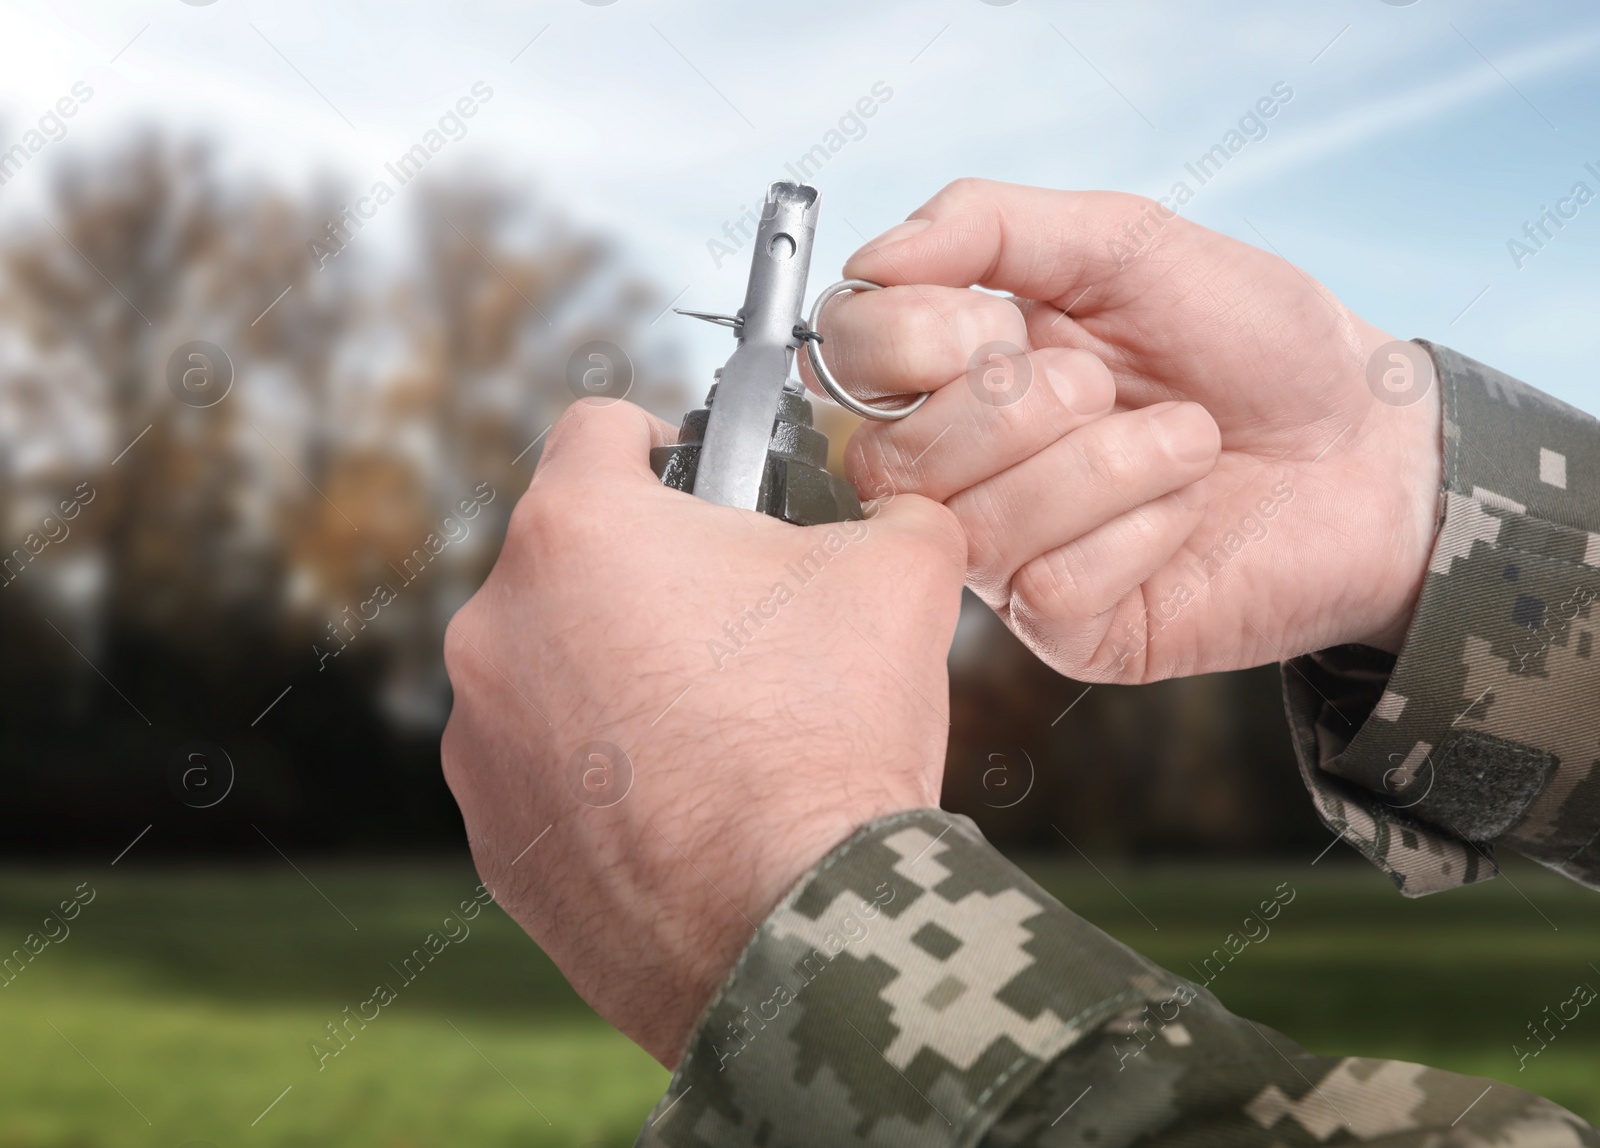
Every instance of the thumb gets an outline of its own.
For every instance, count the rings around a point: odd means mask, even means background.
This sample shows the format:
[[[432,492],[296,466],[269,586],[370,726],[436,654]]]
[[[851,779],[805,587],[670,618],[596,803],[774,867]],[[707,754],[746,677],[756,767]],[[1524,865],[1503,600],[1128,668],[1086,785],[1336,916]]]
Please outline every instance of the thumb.
[[[1090,286],[1115,279],[1124,272],[1123,248],[1134,244],[1133,235],[1165,238],[1166,224],[1183,222],[1170,208],[1138,196],[1114,192],[1061,191],[966,178],[947,186],[909,220],[870,242],[847,260],[843,274],[887,284],[926,284],[959,287],[979,286],[1008,292],[1020,298],[1057,302],[1075,299]]]
[[[635,405],[623,400],[585,398],[571,404],[551,428],[534,476],[534,482],[592,484],[598,479],[636,479],[658,482],[649,464],[650,448],[676,442],[676,433],[669,425]]]
[[[944,505],[919,495],[907,493],[892,493],[865,504],[871,531],[890,545],[909,546],[920,550],[919,563],[953,576],[958,584],[965,580],[967,565],[967,539],[955,514]]]

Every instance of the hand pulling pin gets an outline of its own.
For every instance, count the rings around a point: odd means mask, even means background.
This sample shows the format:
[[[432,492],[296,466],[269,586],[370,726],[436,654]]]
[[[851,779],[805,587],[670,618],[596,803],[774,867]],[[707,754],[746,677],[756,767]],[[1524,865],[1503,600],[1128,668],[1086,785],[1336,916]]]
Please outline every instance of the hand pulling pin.
[[[828,438],[812,426],[812,409],[799,382],[788,378],[795,350],[804,345],[820,384],[841,406],[864,418],[887,421],[905,417],[927,400],[927,393],[873,404],[854,398],[842,387],[823,359],[817,324],[826,302],[843,291],[880,289],[881,284],[848,279],[829,287],[816,299],[806,325],[800,321],[820,198],[813,187],[778,181],[769,187],[755,241],[745,303],[735,316],[679,309],[679,313],[732,328],[739,344],[725,366],[718,371],[704,409],[688,412],[680,426],[679,443],[651,450],[651,465],[665,484],[719,504],[756,510],[803,526],[862,517],[854,489],[826,471]]]
[[[856,399],[842,386],[824,360],[821,347],[822,337],[816,333],[823,308],[833,297],[846,291],[880,290],[884,285],[862,279],[844,279],[832,285],[819,294],[812,307],[809,318],[809,334],[816,336],[807,342],[806,350],[814,373],[819,383],[840,406],[863,418],[879,421],[894,421],[905,417],[919,408],[929,398],[929,393],[890,400],[888,404],[878,404]]]

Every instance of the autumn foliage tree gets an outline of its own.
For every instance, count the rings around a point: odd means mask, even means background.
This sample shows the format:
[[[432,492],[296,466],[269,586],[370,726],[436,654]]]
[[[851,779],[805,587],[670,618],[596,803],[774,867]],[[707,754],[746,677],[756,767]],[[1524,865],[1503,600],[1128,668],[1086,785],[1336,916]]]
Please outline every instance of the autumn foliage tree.
[[[665,369],[663,299],[598,238],[574,229],[521,185],[465,170],[408,184],[385,212],[408,223],[399,242],[362,228],[331,257],[311,250],[348,200],[332,182],[302,194],[230,173],[207,143],[145,133],[111,153],[71,154],[53,173],[45,209],[0,231],[0,650],[0,767],[10,785],[0,808],[0,846],[118,848],[149,824],[148,847],[264,847],[260,835],[318,845],[460,842],[460,828],[437,771],[437,738],[450,701],[440,653],[446,622],[488,571],[547,428],[570,401],[568,360],[591,339],[619,344],[639,375],[629,396],[671,418],[700,401],[707,380],[678,384]],[[979,607],[957,638],[945,799],[1001,841],[1063,849],[1065,837],[1098,853],[1281,847],[1317,832],[1295,776],[1271,671],[1091,692],[1048,671]],[[838,455],[851,424],[836,409],[817,407]]]
[[[259,757],[256,796],[267,811],[302,810],[331,774],[370,774],[401,790],[414,781],[391,770],[394,740],[435,738],[449,705],[439,654],[444,624],[493,563],[510,510],[538,459],[537,439],[570,400],[565,361],[579,343],[603,337],[633,351],[636,397],[681,400],[635,343],[663,303],[602,241],[569,227],[525,190],[480,174],[418,181],[390,211],[410,213],[405,241],[381,247],[364,235],[333,260],[312,260],[307,246],[341,207],[335,186],[304,196],[225,174],[210,146],[149,133],[110,154],[72,155],[54,172],[47,211],[0,236],[0,622],[9,656],[4,661],[4,768],[52,803],[84,802],[108,820],[163,768],[172,748],[201,734],[233,756]],[[63,758],[82,761],[96,784],[70,795],[39,779]],[[292,691],[256,726],[250,723],[286,687]],[[75,490],[83,505],[63,518]]]

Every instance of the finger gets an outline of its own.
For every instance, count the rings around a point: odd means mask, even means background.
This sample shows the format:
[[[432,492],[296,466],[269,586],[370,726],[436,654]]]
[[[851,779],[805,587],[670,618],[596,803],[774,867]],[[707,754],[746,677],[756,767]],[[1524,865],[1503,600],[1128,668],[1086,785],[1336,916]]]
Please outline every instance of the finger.
[[[1159,498],[1023,565],[1013,577],[1009,596],[999,610],[1019,637],[1052,667],[1090,681],[1142,680],[1149,655],[1150,633],[1173,620],[1190,598],[1178,572],[1157,578],[1203,519],[1206,493],[1191,487]]]
[[[991,606],[1006,602],[1014,573],[1030,560],[1065,545],[1150,502],[1202,480],[1215,467],[1220,451],[1220,432],[1210,415],[1196,403],[1170,403],[1105,417],[1060,440],[1021,463],[955,495],[948,504],[962,524],[968,540],[968,582]]]
[[[585,398],[571,404],[551,428],[534,475],[534,482],[555,483],[567,482],[592,483],[596,478],[645,479],[659,483],[649,464],[650,448],[677,442],[677,431],[668,424],[625,400]]]
[[[948,185],[907,220],[857,251],[845,264],[844,274],[887,284],[938,284],[955,287],[978,285],[1032,299],[1047,300],[1066,310],[1085,289],[1114,279],[1137,253],[1139,268],[1159,265],[1148,257],[1189,224],[1168,207],[1142,197],[1113,192],[1069,192],[965,178]]]
[[[835,298],[824,310],[818,322],[824,338],[823,351],[830,369],[852,395],[866,399],[888,395],[928,392],[948,384],[964,372],[973,353],[985,344],[998,341],[1019,349],[1027,346],[1025,320],[1015,304],[1007,299],[973,290],[911,285],[848,294]],[[818,391],[807,356],[801,356],[801,374],[807,385]]]
[[[1045,347],[1021,356],[1004,356],[973,368],[934,392],[919,410],[897,422],[867,424],[857,430],[845,448],[845,469],[857,489],[870,496],[883,491],[911,491],[942,502],[958,492],[1024,460],[1069,433],[1110,411],[1117,395],[1111,374],[1097,358],[1087,352]]]

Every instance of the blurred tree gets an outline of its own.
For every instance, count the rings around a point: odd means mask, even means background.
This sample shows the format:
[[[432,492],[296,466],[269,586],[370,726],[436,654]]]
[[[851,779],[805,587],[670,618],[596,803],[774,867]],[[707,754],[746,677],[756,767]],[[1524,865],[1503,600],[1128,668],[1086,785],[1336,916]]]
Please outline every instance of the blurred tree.
[[[256,825],[279,841],[322,845],[459,841],[459,822],[437,772],[437,737],[449,705],[440,652],[446,622],[488,571],[547,429],[569,401],[568,359],[591,339],[618,343],[638,374],[630,397],[671,418],[701,398],[707,381],[677,385],[652,325],[663,301],[598,238],[571,229],[523,187],[467,170],[407,186],[408,232],[398,245],[348,231],[330,258],[310,250],[336,232],[347,199],[334,184],[297,196],[262,181],[226,175],[211,146],[145,131],[111,154],[70,154],[56,172],[46,216],[0,234],[0,649],[0,755],[12,798],[0,806],[0,844],[15,849],[120,845],[151,824],[147,848],[262,846]],[[952,657],[952,728],[944,799],[1005,842],[1128,853],[1283,848],[1317,832],[1294,773],[1272,671],[1090,692],[1043,667],[970,597]],[[235,776],[227,798],[213,806],[175,780],[197,741]],[[853,421],[834,407],[817,406],[838,455]]]
[[[88,794],[59,791],[51,801],[123,821],[119,806],[171,802],[164,786],[140,799],[178,744],[202,735],[261,758],[256,794],[210,824],[225,836],[255,813],[303,811],[359,773],[371,777],[351,793],[420,786],[436,800],[440,786],[430,767],[449,699],[439,655],[444,625],[493,563],[511,508],[539,457],[535,442],[570,400],[565,361],[579,343],[603,337],[630,349],[646,402],[679,396],[634,335],[662,304],[602,241],[572,230],[523,188],[460,173],[413,186],[409,240],[397,251],[352,241],[331,260],[308,251],[344,206],[336,187],[299,199],[262,182],[224,178],[210,146],[144,132],[110,155],[69,155],[54,176],[49,214],[0,238],[0,544],[12,558],[0,583],[0,638],[31,657],[4,659],[4,767],[39,779],[62,754],[100,764]],[[59,542],[32,552],[43,522],[79,488],[92,494]],[[390,738],[415,739],[416,781],[394,776],[396,744],[375,731],[380,714]],[[302,693],[258,730],[250,721],[282,690],[299,684]],[[294,828],[327,839],[352,821],[329,809],[324,827],[300,816]],[[20,837],[40,832],[24,801],[15,826]],[[175,384],[196,363],[198,390]],[[197,339],[222,352],[188,357]],[[285,757],[283,738],[310,752]],[[271,728],[277,744],[250,742]],[[454,818],[446,802],[434,825]]]

